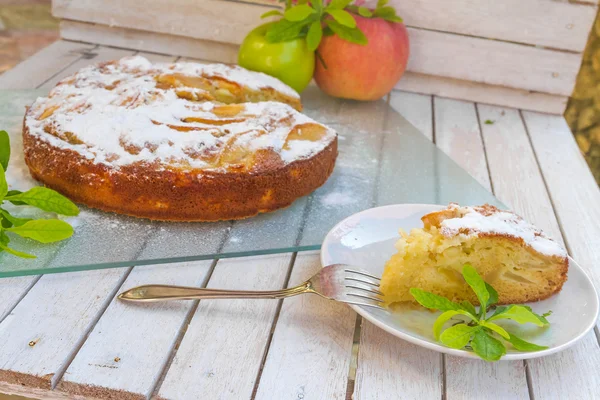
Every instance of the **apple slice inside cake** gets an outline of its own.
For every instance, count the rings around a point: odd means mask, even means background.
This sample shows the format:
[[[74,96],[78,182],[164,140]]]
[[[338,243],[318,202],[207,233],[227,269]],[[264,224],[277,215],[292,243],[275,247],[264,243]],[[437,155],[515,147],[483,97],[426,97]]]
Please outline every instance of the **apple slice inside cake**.
[[[398,251],[386,264],[381,283],[381,290],[384,294],[386,304],[401,302],[415,302],[408,290],[415,287],[458,301],[466,300],[478,305],[477,299],[464,280],[461,273],[464,264],[470,263],[485,280],[496,289],[499,295],[499,304],[525,303],[544,299],[560,291],[567,278],[568,260],[566,251],[556,242],[514,213],[500,210],[488,204],[478,207],[462,207],[453,203],[445,209],[422,216],[424,227],[411,230],[409,234],[400,230],[401,237],[395,245]]]

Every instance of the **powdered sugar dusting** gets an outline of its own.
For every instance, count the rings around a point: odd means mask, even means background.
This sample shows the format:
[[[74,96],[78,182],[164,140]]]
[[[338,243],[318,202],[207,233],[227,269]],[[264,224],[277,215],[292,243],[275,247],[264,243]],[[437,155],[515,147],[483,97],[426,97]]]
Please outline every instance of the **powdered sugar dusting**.
[[[206,65],[193,63],[153,64],[145,58],[137,56],[124,58],[117,62],[101,66],[90,66],[65,79],[52,90],[49,97],[36,99],[26,117],[26,124],[31,134],[55,146],[76,151],[90,160],[116,168],[140,162],[208,169],[218,169],[221,165],[214,162],[225,148],[232,149],[236,156],[245,152],[268,148],[279,154],[284,164],[313,155],[322,150],[335,139],[336,133],[327,127],[325,135],[318,140],[287,140],[293,126],[307,123],[318,124],[286,104],[277,102],[244,103],[240,105],[242,110],[231,115],[215,113],[221,103],[201,100],[206,91],[196,87],[182,87],[198,98],[192,102],[177,92],[181,87],[160,87],[155,78],[160,75],[178,73],[189,77],[206,76],[220,78],[257,90],[271,88],[298,99],[297,93],[274,78],[237,67],[220,64]],[[43,114],[49,109],[53,111],[48,117]]]
[[[498,210],[490,206],[478,207],[462,207],[452,203],[448,208],[458,212],[459,217],[446,219],[441,222],[441,233],[448,237],[460,234],[477,235],[481,233],[506,235],[514,237],[521,238],[525,243],[538,252],[550,256],[555,256],[566,257],[567,253],[559,244],[548,237],[540,230],[527,222],[519,216],[511,212]]]

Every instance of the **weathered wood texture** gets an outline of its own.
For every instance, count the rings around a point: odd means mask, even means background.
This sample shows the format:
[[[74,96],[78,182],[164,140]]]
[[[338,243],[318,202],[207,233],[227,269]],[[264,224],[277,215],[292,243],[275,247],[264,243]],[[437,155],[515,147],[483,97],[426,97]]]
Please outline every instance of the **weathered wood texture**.
[[[437,0],[416,0],[410,3],[398,1],[394,3],[406,21],[412,43],[407,76],[399,82],[398,88],[428,94],[442,95],[454,98],[556,113],[564,111],[567,96],[571,94],[587,38],[595,17],[596,5],[543,0],[511,0],[500,3],[491,1],[453,0],[441,8]],[[53,0],[53,13],[64,20],[61,31],[64,38],[202,58],[223,62],[235,62],[236,48],[250,29],[260,23],[260,15],[271,7],[263,2],[241,2],[206,0],[198,2],[183,0],[168,3],[152,0],[141,6],[131,0],[125,1],[110,0],[101,4],[91,0],[77,1]]]

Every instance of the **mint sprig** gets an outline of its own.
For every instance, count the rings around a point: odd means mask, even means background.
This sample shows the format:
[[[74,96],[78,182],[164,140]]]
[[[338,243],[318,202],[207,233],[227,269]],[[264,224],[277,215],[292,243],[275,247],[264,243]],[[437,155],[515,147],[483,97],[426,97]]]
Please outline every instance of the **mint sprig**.
[[[5,171],[7,170],[10,157],[10,140],[7,131],[0,131],[0,252],[5,252],[21,258],[36,258],[36,256],[11,248],[9,244],[11,240],[9,233],[34,240],[43,243],[51,243],[63,240],[72,236],[74,232],[72,226],[64,221],[56,219],[41,219],[19,218],[11,215],[9,211],[1,207],[6,201],[18,206],[29,205],[45,211],[68,216],[75,216],[79,214],[79,210],[75,204],[65,197],[50,189],[43,187],[35,187],[25,192],[9,189]]]
[[[506,348],[502,341],[509,343],[518,351],[540,351],[548,347],[534,344],[523,340],[496,323],[500,320],[511,320],[521,324],[531,323],[540,327],[545,327],[549,325],[547,318],[551,312],[540,315],[533,312],[529,306],[521,305],[496,306],[498,299],[498,294],[492,286],[485,282],[473,267],[469,264],[465,264],[462,273],[464,279],[474,292],[480,303],[479,313],[468,300],[457,303],[439,295],[416,288],[411,288],[410,292],[417,302],[428,309],[443,311],[434,324],[433,329],[434,337],[448,347],[456,349],[462,349],[468,346],[480,357],[487,361],[496,361],[506,354]],[[451,321],[455,322],[452,326],[444,330],[444,326]],[[486,319],[486,314],[493,309],[494,313]],[[456,316],[461,319],[455,321]]]
[[[292,40],[297,38],[306,37],[307,45],[310,50],[315,52],[324,36],[336,34],[343,40],[362,45],[366,45],[369,41],[364,34],[357,26],[355,16],[359,15],[366,18],[381,18],[394,23],[401,23],[402,19],[398,17],[394,8],[387,5],[388,0],[379,0],[375,9],[372,10],[362,6],[349,5],[354,0],[332,0],[327,6],[323,5],[322,0],[314,0],[310,2],[303,0],[299,0],[296,5],[292,5],[290,1],[285,1],[286,5],[284,13],[277,10],[271,10],[265,13],[261,17],[279,16],[283,17],[269,26],[266,35],[267,41],[274,43]]]

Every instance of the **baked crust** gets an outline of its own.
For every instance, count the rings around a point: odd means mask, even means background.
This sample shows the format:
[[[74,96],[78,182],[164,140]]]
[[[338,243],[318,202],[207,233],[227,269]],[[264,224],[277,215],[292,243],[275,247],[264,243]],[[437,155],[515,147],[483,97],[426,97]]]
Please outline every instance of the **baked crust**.
[[[337,134],[328,128],[295,111],[302,108],[299,99],[270,86],[252,89],[239,82],[214,76],[209,79],[205,73],[195,76],[170,72],[179,68],[185,70],[189,66],[145,67],[147,60],[134,60],[132,68],[121,60],[90,67],[82,77],[77,74],[60,82],[47,99],[39,99],[27,110],[23,124],[23,137],[25,160],[34,178],[79,203],[106,211],[155,220],[174,221],[213,221],[245,218],[289,206],[295,200],[312,192],[324,183],[333,171],[337,155]],[[132,162],[112,164],[108,157],[94,159],[96,153],[103,151],[103,138],[89,143],[81,132],[61,125],[60,120],[79,117],[95,106],[79,100],[70,109],[52,97],[70,99],[73,95],[64,95],[65,90],[75,91],[82,85],[92,85],[94,90],[106,89],[115,92],[123,82],[123,74],[131,73],[133,80],[145,75],[136,65],[141,63],[153,79],[142,81],[151,100],[126,95],[124,108],[142,107],[158,97],[176,93],[175,101],[184,102],[185,118],[174,120],[169,113],[160,121],[151,116],[151,125],[171,129],[173,137],[191,132],[200,144],[208,137],[217,144],[191,151],[184,147],[184,159],[154,156],[157,147],[165,142],[148,143],[145,148],[132,144],[125,135],[120,140],[120,158],[132,158]],[[105,72],[108,76],[116,70],[122,75],[110,86],[103,81]],[[272,140],[262,147],[251,147],[254,140]],[[136,135],[143,140],[154,137],[138,131]],[[230,104],[225,104],[214,96],[226,97]],[[316,150],[302,153],[308,144]],[[140,155],[149,152],[153,154],[142,160]],[[131,97],[136,102],[132,107],[129,101]],[[109,129],[107,135],[114,135]]]
[[[173,221],[213,221],[245,218],[291,205],[293,201],[312,192],[326,181],[333,171],[337,154],[337,140],[330,143],[324,150],[309,158],[295,161],[283,167],[254,173],[210,172],[198,169],[156,171],[144,164],[127,166],[115,170],[102,164],[96,164],[74,151],[53,146],[29,134],[28,128],[24,123],[23,136],[26,163],[35,179],[75,201],[97,209],[156,220]]]

